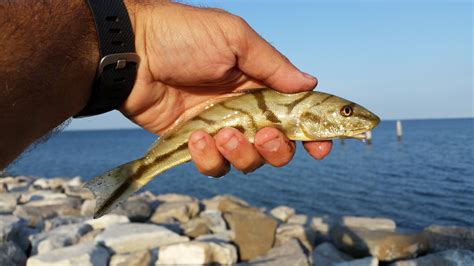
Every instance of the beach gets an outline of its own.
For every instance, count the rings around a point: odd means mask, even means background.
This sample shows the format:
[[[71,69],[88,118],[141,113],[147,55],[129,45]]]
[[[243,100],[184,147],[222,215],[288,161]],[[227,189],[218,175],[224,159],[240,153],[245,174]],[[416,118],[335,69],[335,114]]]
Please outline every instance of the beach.
[[[211,198],[201,199],[182,194],[155,194],[147,190],[129,198],[121,207],[98,219],[92,218],[95,205],[92,194],[82,187],[81,178],[35,178],[26,176],[0,177],[0,265],[179,265],[183,264],[202,265],[210,264],[233,265],[429,265],[442,262],[440,265],[471,265],[474,261],[474,229],[466,227],[444,226],[433,225],[418,231],[400,229],[393,220],[383,217],[339,216],[313,216],[297,212],[290,206],[279,206],[272,209],[261,208],[232,195],[219,195]]]

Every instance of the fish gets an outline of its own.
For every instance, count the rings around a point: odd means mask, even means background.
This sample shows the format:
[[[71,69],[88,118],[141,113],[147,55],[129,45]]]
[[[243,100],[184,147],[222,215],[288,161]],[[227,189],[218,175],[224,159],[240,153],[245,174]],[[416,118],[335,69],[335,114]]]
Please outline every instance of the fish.
[[[290,140],[305,141],[319,141],[344,138],[364,139],[364,133],[371,130],[379,124],[380,118],[362,106],[348,100],[326,93],[318,91],[311,91],[289,94],[278,92],[269,88],[264,88],[247,91],[215,103],[211,103],[188,119],[179,121],[167,132],[158,138],[143,157],[121,165],[85,183],[85,187],[92,192],[96,200],[94,218],[100,217],[114,209],[155,177],[172,168],[191,160],[190,154],[188,150],[188,138],[193,131],[200,129],[204,130],[213,136],[221,129],[225,127],[232,127],[242,132],[249,141],[253,142],[257,131],[265,127],[273,127],[278,129],[286,135]]]

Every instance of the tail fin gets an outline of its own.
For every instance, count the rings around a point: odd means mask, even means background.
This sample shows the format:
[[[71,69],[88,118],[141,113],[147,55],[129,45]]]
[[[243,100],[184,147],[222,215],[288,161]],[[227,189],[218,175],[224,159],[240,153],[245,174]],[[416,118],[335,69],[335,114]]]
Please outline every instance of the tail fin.
[[[139,167],[139,160],[132,161],[115,168],[87,182],[84,186],[94,194],[96,201],[96,205],[94,214],[94,218],[98,218],[109,212],[123,202],[133,193],[140,189],[145,184],[141,185],[137,182],[134,182],[135,176]]]

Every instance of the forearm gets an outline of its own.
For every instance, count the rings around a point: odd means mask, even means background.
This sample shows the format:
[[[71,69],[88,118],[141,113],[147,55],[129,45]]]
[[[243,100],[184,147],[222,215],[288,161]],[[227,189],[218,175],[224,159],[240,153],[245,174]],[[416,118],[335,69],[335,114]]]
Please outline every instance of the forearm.
[[[83,108],[87,102],[99,58],[97,39],[92,17],[85,0],[65,0],[31,1],[27,0],[9,1],[0,0],[0,72],[0,169],[4,167],[37,139],[46,134]]]

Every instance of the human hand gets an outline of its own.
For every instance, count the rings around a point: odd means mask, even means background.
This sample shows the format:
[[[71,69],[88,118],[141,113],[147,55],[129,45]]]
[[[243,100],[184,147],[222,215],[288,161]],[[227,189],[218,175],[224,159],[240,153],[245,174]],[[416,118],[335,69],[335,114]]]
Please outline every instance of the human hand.
[[[168,130],[176,120],[186,116],[201,104],[218,99],[230,93],[252,88],[269,87],[282,92],[291,93],[314,89],[317,83],[315,78],[301,72],[282,55],[256,33],[244,20],[222,10],[197,8],[167,1],[157,1],[129,0],[125,2],[130,15],[135,34],[137,52],[141,59],[136,82],[131,94],[121,108],[121,112],[131,120],[147,130],[157,134],[162,134]],[[208,176],[221,176],[229,170],[229,162],[236,168],[245,172],[253,171],[265,162],[275,166],[282,166],[289,162],[294,155],[295,144],[275,128],[263,128],[257,134],[253,145],[238,130],[231,128],[224,128],[214,138],[202,130],[194,132],[189,138],[189,151],[198,170]],[[323,159],[329,152],[332,145],[330,141],[322,142],[305,142],[304,147],[314,159]]]

